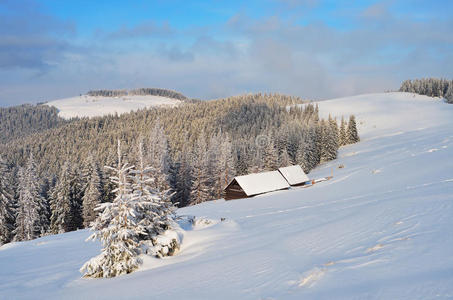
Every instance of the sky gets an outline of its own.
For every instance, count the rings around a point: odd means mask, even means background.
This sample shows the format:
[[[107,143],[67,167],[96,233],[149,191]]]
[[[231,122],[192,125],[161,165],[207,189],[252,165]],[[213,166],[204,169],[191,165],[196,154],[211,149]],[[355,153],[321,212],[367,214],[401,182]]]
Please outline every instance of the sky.
[[[191,98],[212,99],[246,93],[263,92],[280,93],[299,96],[305,99],[322,99],[398,89],[402,80],[425,77],[439,77],[453,79],[453,1],[444,0],[344,1],[301,0],[197,1],[159,0],[155,1],[85,0],[0,0],[0,106],[34,103],[79,95],[95,89],[127,89],[143,87],[160,87],[179,91]]]

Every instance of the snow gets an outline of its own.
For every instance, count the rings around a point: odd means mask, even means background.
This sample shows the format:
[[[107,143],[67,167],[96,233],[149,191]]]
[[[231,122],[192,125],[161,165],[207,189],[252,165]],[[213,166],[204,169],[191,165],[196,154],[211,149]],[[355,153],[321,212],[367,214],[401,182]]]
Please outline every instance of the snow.
[[[289,184],[285,179],[280,173],[279,171],[271,171],[267,172],[263,172],[240,176],[234,177],[238,183],[242,188],[247,195],[247,196],[251,196],[268,192],[289,188]]]
[[[382,93],[319,102],[321,114],[348,115],[353,112],[357,118],[362,142],[340,148],[338,159],[320,166],[310,173],[311,179],[329,176],[334,168],[333,178],[306,188],[297,188],[269,193],[246,199],[229,201],[218,200],[180,209],[179,214],[203,217],[212,221],[183,224],[181,249],[176,256],[159,259],[147,257],[138,272],[111,279],[81,279],[78,270],[85,261],[99,253],[100,244],[83,242],[90,233],[86,230],[41,238],[33,241],[0,246],[0,299],[200,299],[449,299],[453,298],[453,143],[453,106],[431,98],[403,93]]]
[[[119,115],[125,113],[155,106],[175,106],[181,104],[182,101],[175,99],[165,97],[148,95],[143,96],[137,95],[114,97],[91,96],[87,95],[81,95],[81,96],[57,100],[47,102],[46,105],[56,107],[59,111],[59,116],[63,118],[68,119],[75,117],[90,117],[101,116],[118,113]]]
[[[293,165],[295,166],[291,166],[280,168],[279,169],[280,172],[288,182],[291,185],[295,185],[303,183],[309,180],[308,176],[307,176],[299,165]]]

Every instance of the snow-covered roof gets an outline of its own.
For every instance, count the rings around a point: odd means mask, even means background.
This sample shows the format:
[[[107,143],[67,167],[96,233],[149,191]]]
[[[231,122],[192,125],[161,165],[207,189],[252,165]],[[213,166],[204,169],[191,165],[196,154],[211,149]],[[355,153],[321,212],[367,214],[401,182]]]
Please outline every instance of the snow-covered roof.
[[[251,196],[259,194],[278,190],[288,188],[290,187],[288,183],[282,175],[277,171],[272,171],[268,172],[257,173],[235,177],[235,179],[247,195],[247,196]]]
[[[284,167],[279,169],[280,172],[290,185],[297,185],[307,181],[309,181],[309,179],[300,166],[301,165],[294,165],[292,166]]]

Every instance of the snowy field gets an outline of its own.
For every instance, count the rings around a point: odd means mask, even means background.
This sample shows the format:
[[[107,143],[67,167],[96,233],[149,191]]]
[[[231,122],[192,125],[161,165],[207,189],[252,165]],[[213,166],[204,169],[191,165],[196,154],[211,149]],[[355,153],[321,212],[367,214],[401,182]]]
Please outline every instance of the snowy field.
[[[229,201],[218,200],[179,210],[179,214],[202,216],[211,219],[212,223],[185,227],[181,251],[176,256],[163,259],[146,258],[143,266],[138,272],[112,279],[81,279],[78,270],[85,261],[99,253],[99,243],[83,242],[89,234],[86,230],[42,238],[32,241],[9,244],[0,248],[0,299],[295,299],[453,299],[453,106],[432,98],[402,93],[385,93],[344,98],[319,102],[321,115],[342,115],[356,114],[361,143],[340,148],[339,159],[318,167],[309,176],[315,179],[333,174],[333,179],[310,187],[276,192],[248,199]]]
[[[68,119],[75,117],[89,117],[102,116],[116,113],[120,114],[154,106],[174,106],[182,103],[182,101],[175,99],[165,97],[148,95],[144,96],[136,95],[131,96],[109,97],[83,95],[81,96],[75,97],[51,101],[46,103],[46,105],[56,107],[59,111],[59,116],[63,118]]]

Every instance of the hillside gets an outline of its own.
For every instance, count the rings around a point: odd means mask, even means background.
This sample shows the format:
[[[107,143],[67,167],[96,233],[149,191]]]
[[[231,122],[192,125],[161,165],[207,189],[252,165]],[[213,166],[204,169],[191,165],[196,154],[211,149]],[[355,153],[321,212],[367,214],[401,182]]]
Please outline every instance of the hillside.
[[[82,95],[81,96],[56,100],[48,102],[45,105],[56,107],[59,111],[58,115],[63,118],[68,119],[76,117],[90,117],[103,116],[111,114],[116,114],[120,115],[124,113],[157,106],[167,106],[171,107],[176,106],[182,103],[182,101],[177,99],[166,97],[151,95],[127,95],[107,97],[106,96]]]
[[[212,220],[211,224],[185,228],[181,250],[176,256],[159,260],[146,257],[144,265],[138,272],[108,280],[81,280],[78,269],[86,260],[99,252],[99,244],[83,242],[90,233],[85,230],[37,239],[29,242],[11,243],[0,248],[0,299],[30,299],[38,296],[48,299],[125,299],[152,298],[175,299],[446,299],[453,297],[453,236],[453,172],[453,132],[453,106],[428,97],[406,93],[382,93],[343,98],[319,102],[320,116],[355,114],[362,141],[357,144],[341,147],[338,159],[319,166],[310,173],[311,178],[328,176],[333,172],[334,179],[310,187],[272,193],[249,199],[229,201],[218,200],[180,209],[179,214],[203,217]]]
[[[0,143],[6,143],[10,141],[28,136],[54,128],[61,126],[67,123],[65,120],[59,117],[57,109],[43,105],[21,105],[12,107],[0,108]]]

